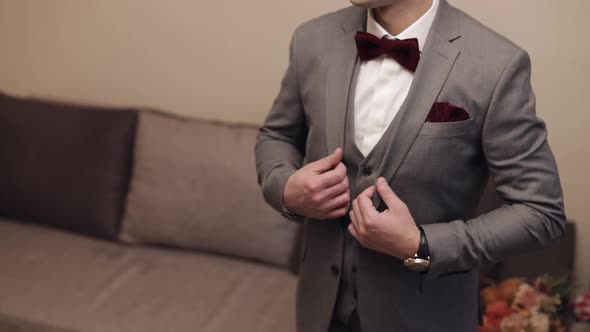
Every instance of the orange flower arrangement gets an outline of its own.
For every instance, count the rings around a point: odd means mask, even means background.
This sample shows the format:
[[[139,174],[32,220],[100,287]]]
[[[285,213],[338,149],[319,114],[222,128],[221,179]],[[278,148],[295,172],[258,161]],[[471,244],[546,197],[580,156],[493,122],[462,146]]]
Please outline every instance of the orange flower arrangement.
[[[481,289],[481,296],[485,309],[483,320],[483,324],[479,327],[478,332],[563,332],[567,331],[565,316],[565,302],[571,291],[571,282],[569,276],[558,278],[552,278],[548,276],[540,277],[529,283],[522,279],[507,279],[497,284]]]

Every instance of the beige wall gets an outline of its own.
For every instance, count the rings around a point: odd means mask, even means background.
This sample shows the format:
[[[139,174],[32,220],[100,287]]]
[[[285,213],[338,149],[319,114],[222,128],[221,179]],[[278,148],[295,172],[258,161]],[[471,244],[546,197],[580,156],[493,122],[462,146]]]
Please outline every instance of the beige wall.
[[[22,0],[0,0],[0,90],[21,94],[31,94],[106,104],[153,106],[191,116],[257,123],[262,121],[277,90],[279,81],[286,64],[289,35],[298,23],[327,11],[347,5],[347,0],[318,1],[310,0],[285,1],[267,0],[243,1],[200,1],[177,0],[158,1],[150,0],[64,0],[44,1]],[[590,10],[590,2],[586,0],[554,1],[544,0],[494,1],[453,0],[453,3],[523,46],[530,52],[533,62],[533,82],[538,98],[538,113],[546,119],[550,132],[550,140],[558,160],[565,190],[568,216],[579,222],[578,275],[587,285],[590,279],[590,212],[585,207],[590,185],[588,178],[590,144],[589,125],[588,87],[590,48],[586,41],[590,26],[586,17]]]

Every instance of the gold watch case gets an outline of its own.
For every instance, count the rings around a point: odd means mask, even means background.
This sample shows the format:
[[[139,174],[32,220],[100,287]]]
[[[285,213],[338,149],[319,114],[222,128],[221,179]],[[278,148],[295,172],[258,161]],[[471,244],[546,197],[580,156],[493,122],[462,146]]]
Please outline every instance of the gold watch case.
[[[408,258],[404,260],[404,266],[410,270],[412,271],[419,272],[427,271],[430,265],[430,256],[426,259],[418,258],[418,254],[415,254],[414,257]]]

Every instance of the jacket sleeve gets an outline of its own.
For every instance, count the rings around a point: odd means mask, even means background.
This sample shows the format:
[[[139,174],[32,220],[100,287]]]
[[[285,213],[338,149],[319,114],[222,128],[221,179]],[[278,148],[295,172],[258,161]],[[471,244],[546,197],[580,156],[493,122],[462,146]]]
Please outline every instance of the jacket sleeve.
[[[531,64],[528,54],[520,48],[506,66],[497,84],[483,125],[482,138],[483,150],[491,177],[496,186],[496,190],[506,203],[501,207],[489,213],[470,220],[455,220],[450,222],[423,226],[429,244],[431,259],[431,266],[427,277],[436,277],[444,274],[469,270],[480,265],[494,263],[509,255],[523,251],[546,246],[563,235],[565,227],[565,217],[562,191],[556,163],[547,141],[547,133],[545,123],[536,116],[535,99],[530,82]]]
[[[303,159],[307,134],[307,128],[297,80],[296,42],[297,30],[291,39],[290,48],[289,64],[282,81],[279,93],[274,102],[272,108],[259,132],[255,148],[255,156],[258,182],[261,187],[265,201],[277,211],[282,212],[282,193],[288,177],[301,167]]]

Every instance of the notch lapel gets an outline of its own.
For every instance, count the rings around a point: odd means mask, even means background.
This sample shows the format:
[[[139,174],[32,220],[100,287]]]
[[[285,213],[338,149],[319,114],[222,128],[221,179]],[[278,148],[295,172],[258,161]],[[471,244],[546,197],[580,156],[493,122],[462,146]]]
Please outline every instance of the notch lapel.
[[[359,8],[352,8],[352,17],[348,18],[342,26],[344,33],[340,35],[334,42],[328,55],[329,63],[327,73],[325,104],[325,127],[327,154],[331,153],[338,147],[343,147],[344,141],[345,121],[353,75],[358,66],[357,62],[358,54],[354,38],[356,31],[364,31],[366,28],[366,10]]]
[[[441,0],[436,18],[430,31],[413,81],[407,97],[395,118],[390,129],[386,150],[382,162],[382,175],[389,183],[394,178],[423,125],[433,104],[436,100],[460,52],[451,42],[459,37],[458,23],[454,14],[454,9],[443,0]],[[381,203],[381,198],[375,194],[372,201],[377,208]]]

